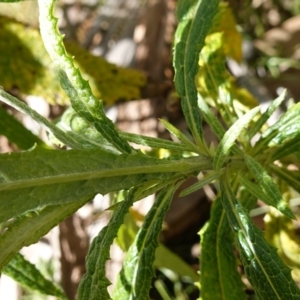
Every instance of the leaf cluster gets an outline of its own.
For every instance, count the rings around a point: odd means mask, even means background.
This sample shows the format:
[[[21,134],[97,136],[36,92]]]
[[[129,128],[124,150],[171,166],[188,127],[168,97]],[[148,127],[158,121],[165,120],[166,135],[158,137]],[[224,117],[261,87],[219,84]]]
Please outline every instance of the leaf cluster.
[[[177,9],[178,27],[175,35],[174,50],[175,85],[182,102],[182,107],[192,138],[188,137],[166,121],[161,122],[178,139],[179,143],[120,132],[107,117],[103,109],[103,103],[93,92],[89,81],[83,78],[75,60],[67,52],[53,12],[55,0],[38,0],[40,13],[40,26],[43,42],[54,64],[56,75],[69,98],[72,107],[66,111],[57,124],[48,121],[15,97],[0,89],[0,100],[37,120],[51,133],[53,141],[67,146],[69,150],[56,149],[46,145],[28,132],[10,116],[0,111],[14,130],[10,131],[0,122],[0,131],[26,151],[0,155],[0,223],[1,227],[0,244],[0,268],[20,282],[43,293],[65,298],[60,289],[47,283],[33,266],[17,253],[22,247],[33,243],[64,219],[75,212],[97,194],[123,191],[124,197],[112,207],[113,213],[109,223],[92,242],[86,261],[87,271],[79,286],[78,299],[149,299],[153,267],[159,256],[156,252],[161,227],[174,193],[185,179],[201,173],[203,178],[180,194],[186,195],[213,183],[217,193],[213,206],[209,223],[201,230],[200,291],[203,300],[218,299],[247,299],[241,273],[237,266],[243,266],[244,272],[259,299],[300,299],[300,293],[288,266],[298,268],[297,258],[287,251],[277,234],[282,231],[292,233],[290,220],[296,218],[288,203],[292,196],[291,190],[300,193],[299,165],[300,121],[300,106],[296,104],[283,114],[275,125],[268,126],[267,121],[284,99],[283,94],[262,114],[254,98],[248,93],[236,87],[236,83],[225,67],[226,55],[240,60],[240,53],[236,48],[241,42],[228,6],[216,0],[180,0]],[[127,214],[133,203],[156,192],[158,198],[133,237],[117,280],[114,292],[110,295],[106,289],[111,284],[105,276],[105,264],[109,257],[110,246],[126,225]],[[270,217],[279,214],[284,221],[275,218],[278,227],[271,232],[267,229],[266,237],[253,223],[248,213],[255,205],[258,199],[272,207]],[[132,147],[131,142],[156,149],[164,149],[170,154],[166,159],[143,153]],[[202,122],[207,123],[218,140],[218,144],[206,144]],[[19,138],[20,133],[26,135],[29,143]],[[232,47],[229,42],[232,36],[237,43]],[[279,253],[267,240],[280,249]],[[36,145],[28,150],[28,145]]]

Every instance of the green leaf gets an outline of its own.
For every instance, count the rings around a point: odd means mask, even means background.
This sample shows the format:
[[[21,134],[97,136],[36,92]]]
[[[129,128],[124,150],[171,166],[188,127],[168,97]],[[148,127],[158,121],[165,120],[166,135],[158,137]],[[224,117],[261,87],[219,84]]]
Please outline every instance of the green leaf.
[[[202,96],[198,93],[198,106],[205,120],[216,135],[220,140],[222,139],[225,133],[225,129],[224,128],[219,121],[212,111],[206,103]]]
[[[280,145],[272,154],[272,159],[273,161],[284,158],[285,157],[291,154],[300,152],[300,135],[295,137]]]
[[[262,200],[262,201],[271,206],[276,207],[274,201],[274,200],[270,195],[265,193],[260,187],[258,184],[254,183],[249,180],[244,176],[240,175],[239,178],[240,183],[246,188],[248,192],[249,192],[258,199]]]
[[[181,143],[186,146],[186,148],[193,152],[198,153],[199,153],[199,148],[193,143],[179,130],[167,121],[163,119],[160,119],[160,121],[169,132],[178,138]]]
[[[260,108],[256,107],[249,111],[232,125],[225,134],[222,139],[216,150],[216,152],[213,163],[214,165],[214,169],[216,170],[220,170],[224,162],[228,156],[230,152],[230,150],[234,145],[235,141],[241,133],[246,126],[250,123],[255,115],[259,112]]]
[[[259,299],[281,300],[300,299],[300,292],[297,286],[291,276],[291,270],[282,262],[277,253],[275,248],[269,245],[265,240],[262,233],[252,222],[250,218],[241,205],[236,199],[232,191],[229,183],[225,175],[221,180],[221,198],[223,207],[226,211],[229,223],[236,235],[237,243],[246,274],[254,289]]]
[[[271,116],[275,111],[281,104],[284,100],[286,95],[286,90],[284,90],[279,97],[274,100],[268,108],[260,117],[254,124],[249,131],[248,136],[249,134],[249,138],[251,138],[257,133],[258,133],[266,122]]]
[[[203,178],[194,184],[187,188],[182,191],[179,196],[182,197],[194,192],[202,188],[206,185],[211,183],[213,181],[220,177],[222,173],[221,171],[219,172],[214,172],[214,171],[205,175],[204,178]]]
[[[36,290],[42,294],[55,296],[61,299],[67,299],[65,293],[56,285],[52,281],[45,278],[37,268],[23,257],[21,254],[16,254],[8,264],[3,268],[2,272],[9,276],[22,285],[32,290]]]
[[[260,152],[268,146],[270,147],[279,145],[283,144],[285,140],[288,140],[299,137],[300,129],[300,103],[295,104],[295,105],[282,115],[280,119],[273,125],[266,130],[262,135],[260,139],[256,144],[251,153],[253,155]]]
[[[187,122],[198,146],[201,148],[205,147],[204,144],[200,113],[197,103],[197,91],[195,85],[195,80],[198,70],[198,63],[199,54],[204,45],[205,38],[209,31],[212,25],[213,19],[218,10],[219,0],[182,0],[178,2],[177,12],[177,16],[179,23],[175,35],[174,63],[175,73],[175,83],[176,89],[182,99],[182,108]]]
[[[65,144],[73,148],[75,148],[79,149],[83,148],[82,144],[75,137],[75,139],[71,136],[60,129],[27,105],[23,102],[14,97],[2,90],[0,86],[0,101],[1,101],[13,107],[19,111],[25,114],[30,116],[36,121],[45,126],[49,131],[53,133],[54,136]]]
[[[109,257],[110,247],[119,229],[123,222],[125,214],[127,214],[128,210],[133,204],[135,191],[133,188],[128,194],[125,199],[118,207],[113,214],[108,226],[104,227],[93,241],[90,248],[87,256],[86,265],[87,272],[80,283],[78,291],[78,300],[86,300],[111,299],[111,298],[106,288],[111,284],[105,275],[105,264]]]
[[[141,154],[129,155],[117,155],[105,152],[99,149],[59,151],[36,148],[27,152],[4,154],[0,155],[0,189],[1,193],[0,206],[0,223],[25,212],[46,205],[69,203],[74,201],[78,198],[95,195],[97,193],[105,194],[112,191],[126,189],[152,179],[166,179],[175,174],[192,174],[211,167],[211,159],[196,157],[172,160],[158,159]]]
[[[91,88],[88,81],[84,80],[79,70],[74,65],[74,60],[67,53],[63,43],[63,37],[58,30],[57,19],[55,18],[53,13],[55,0],[38,0],[40,12],[40,29],[44,44],[48,52],[56,67],[57,73],[60,79],[61,86],[64,89],[71,101],[72,106],[78,114],[92,124],[101,134],[105,139],[116,147],[121,153],[131,153],[133,149],[129,145],[125,140],[120,137],[118,132],[113,123],[105,114],[103,108],[103,103],[93,95]]]
[[[160,242],[155,254],[155,260],[153,264],[154,268],[166,268],[172,270],[177,273],[181,276],[189,276],[192,280],[196,282],[198,280],[198,276],[194,269],[177,255],[162,244]],[[139,229],[139,228],[134,219],[131,213],[130,213],[125,216],[124,223],[120,228],[118,232],[118,237],[116,238],[117,244],[121,247],[123,251],[127,252],[129,248],[132,244]]]
[[[240,275],[237,271],[237,260],[234,252],[232,231],[228,230],[229,224],[226,214],[222,207],[221,199],[217,198],[214,202],[211,212],[211,216],[208,225],[201,230],[201,253],[200,257],[201,267],[201,300],[239,300],[246,299],[246,296]]]
[[[5,230],[0,237],[0,268],[7,263],[20,248],[35,242],[66,217],[70,211],[74,212],[98,193],[105,194],[114,191],[129,189],[133,186],[142,186],[147,182],[164,182],[171,179],[173,175],[179,175],[179,178],[192,173],[202,165],[211,166],[211,160],[199,161],[199,157],[175,160],[162,160],[140,154],[130,155],[118,155],[107,153],[100,149],[86,150],[75,150],[63,151],[40,149],[36,148],[31,151],[5,154],[0,155],[0,188],[1,192],[0,205],[0,223]],[[150,188],[149,193],[154,192]]]
[[[118,155],[107,152],[100,149],[72,150],[65,151],[61,150],[50,150],[37,147],[29,151],[4,154],[0,154],[0,163],[1,167],[0,180],[0,191],[6,191],[23,188],[35,187],[53,184],[59,184],[93,180],[102,178],[105,180],[110,177],[114,177],[127,176],[137,174],[172,173],[192,174],[198,172],[211,168],[212,163],[210,158],[200,156],[194,157],[175,159],[159,159],[139,153],[132,155],[124,154]]]
[[[271,165],[270,167],[273,173],[277,176],[284,181],[299,193],[300,193],[300,180],[299,171],[296,171],[288,170],[282,167],[279,167],[275,165]]]
[[[22,247],[31,245],[31,244],[35,243],[51,229],[66,218],[74,213],[82,206],[86,203],[91,200],[91,197],[82,197],[84,198],[74,197],[74,202],[65,204],[49,205],[44,204],[44,207],[38,208],[33,211],[29,211],[19,216],[13,216],[8,222],[1,224],[1,228],[4,232],[0,236],[0,271],[4,265],[5,266]],[[30,191],[25,190],[23,201],[30,201]],[[12,205],[11,210],[13,215],[14,215],[13,211],[14,207]],[[40,195],[44,194],[40,191]],[[44,190],[46,194],[48,192]],[[41,196],[41,200],[43,200]]]
[[[295,219],[295,217],[288,205],[284,200],[277,186],[267,172],[255,159],[251,157],[246,155],[244,158],[247,166],[251,173],[262,190],[267,197],[264,197],[265,200],[268,199],[267,205],[268,204],[276,208],[285,215],[290,218]]]
[[[163,244],[159,243],[159,245],[155,253],[155,260],[153,266],[156,268],[166,268],[171,270],[177,273],[181,276],[189,276],[192,280],[196,282],[197,281],[199,276],[197,274],[193,268],[188,264],[180,257],[170,250],[165,246]]]
[[[155,258],[155,252],[158,245],[158,238],[165,215],[169,207],[173,194],[178,186],[175,187],[171,185],[163,189],[159,194],[155,202],[150,211],[145,218],[144,222],[137,235],[133,244],[126,255],[123,263],[123,267],[118,277],[117,283],[113,295],[113,299],[149,299],[149,291],[151,284],[151,280],[154,274],[152,266]]]
[[[78,134],[77,140],[78,139],[82,138],[83,142],[82,143],[88,148],[101,148],[109,150],[111,153],[116,151],[111,144],[106,141],[98,131],[85,120],[78,115],[70,106],[64,113],[59,121],[56,125],[63,130],[68,132],[68,133],[72,131],[73,134]],[[130,142],[155,148],[163,148],[175,151],[183,151],[187,148],[181,144],[166,140],[129,133],[123,132],[119,132],[120,136],[126,140]]]
[[[36,136],[30,131],[24,127],[22,123],[21,123],[8,113],[0,106],[0,135],[2,135],[6,136],[9,141],[15,144],[21,149],[28,149],[32,147],[36,144],[43,146],[45,146],[45,144]]]

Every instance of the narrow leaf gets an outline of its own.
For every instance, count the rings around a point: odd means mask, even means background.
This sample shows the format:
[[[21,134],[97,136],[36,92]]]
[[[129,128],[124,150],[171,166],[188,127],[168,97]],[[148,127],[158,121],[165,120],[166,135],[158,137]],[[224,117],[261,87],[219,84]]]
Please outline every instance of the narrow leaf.
[[[276,160],[283,158],[291,154],[300,152],[300,135],[293,138],[282,144],[276,149],[272,155],[272,159],[273,161]]]
[[[55,137],[70,147],[79,149],[83,148],[81,144],[76,140],[67,134],[49,121],[45,118],[32,109],[23,102],[14,97],[2,90],[0,86],[0,101],[1,101],[13,107],[19,111],[25,114],[30,116],[36,121],[47,128],[49,130],[48,131],[52,132]]]
[[[20,284],[25,287],[29,289],[37,291],[44,295],[50,295],[55,296],[61,299],[68,299],[62,289],[53,283],[53,281],[49,280],[43,276],[39,270],[35,266],[25,259],[22,255],[18,253],[12,259],[3,269],[2,272],[12,278]]]
[[[258,199],[262,200],[262,201],[271,206],[275,207],[273,198],[264,192],[258,184],[252,182],[245,177],[240,175],[239,178],[240,183],[246,188],[249,193],[250,193]]]
[[[185,117],[198,146],[203,148],[203,136],[200,113],[197,103],[197,91],[195,85],[195,79],[198,69],[198,63],[199,54],[204,45],[205,38],[209,31],[212,25],[213,19],[218,10],[219,0],[182,0],[178,2],[177,15],[179,22],[175,35],[174,63],[175,73],[175,87],[182,99],[182,107]]]
[[[230,152],[230,150],[234,145],[235,141],[241,133],[246,126],[251,122],[254,116],[258,113],[260,108],[256,107],[257,108],[254,108],[248,112],[232,125],[225,134],[222,139],[216,150],[216,153],[214,159],[214,169],[216,170],[220,170],[225,160],[228,156]]]
[[[201,253],[200,257],[201,267],[201,300],[241,300],[246,299],[246,297],[240,275],[237,271],[237,260],[234,252],[233,241],[234,243],[232,232],[228,230],[229,224],[226,214],[222,206],[220,198],[217,198],[214,202],[211,212],[211,216],[208,224],[201,232]]]
[[[257,133],[261,130],[262,127],[275,111],[281,104],[284,100],[286,95],[286,90],[284,90],[279,97],[274,100],[268,108],[260,117],[254,124],[249,131],[248,135],[251,138]]]
[[[156,268],[166,268],[172,270],[177,273],[181,276],[189,276],[192,280],[196,282],[198,280],[198,276],[195,270],[179,256],[170,250],[165,246],[163,244],[159,243],[159,245],[155,253],[155,260],[153,266]]]
[[[163,119],[160,119],[160,121],[169,132],[178,138],[181,142],[183,144],[191,151],[197,153],[199,153],[199,148],[193,143],[179,130],[167,121]]]
[[[131,153],[132,149],[127,142],[122,139],[119,134],[112,121],[104,113],[102,101],[95,97],[92,92],[88,81],[84,80],[79,70],[74,65],[74,61],[67,53],[63,43],[63,36],[59,33],[57,24],[58,20],[54,17],[54,6],[55,0],[38,0],[40,12],[39,18],[41,34],[46,48],[57,69],[57,73],[60,79],[61,85],[71,100],[72,106],[78,114],[92,124],[101,135],[117,148],[120,152],[127,153]]]
[[[203,116],[205,120],[216,135],[220,140],[222,139],[225,133],[225,129],[224,128],[219,121],[212,111],[206,103],[202,96],[198,93],[198,106],[200,109],[201,113]]]
[[[297,103],[281,116],[281,117],[275,124],[270,127],[264,132],[259,140],[251,152],[252,156],[258,153],[267,146],[269,147],[283,144],[285,140],[293,139],[294,138],[299,137],[300,127],[300,103]]]
[[[105,275],[105,265],[107,260],[110,259],[109,253],[111,244],[116,236],[119,229],[123,222],[125,214],[128,213],[129,208],[132,206],[134,199],[134,194],[135,190],[132,189],[128,194],[126,198],[118,207],[113,214],[108,226],[104,227],[93,241],[87,256],[86,266],[87,272],[80,283],[78,291],[78,300],[84,300],[111,299],[111,298],[106,288],[111,284]]]
[[[113,145],[107,142],[99,132],[84,119],[77,114],[70,106],[64,113],[61,118],[61,119],[56,125],[63,130],[68,132],[70,135],[70,131],[79,135],[79,136],[90,146],[86,148],[97,148],[109,149],[109,151],[115,151]],[[158,138],[149,137],[125,132],[119,132],[120,136],[126,140],[140,145],[148,146],[154,148],[160,148],[169,149],[175,151],[182,151],[187,150],[186,147],[181,144],[177,143],[171,141]]]
[[[290,218],[295,219],[295,217],[293,213],[286,202],[283,198],[277,186],[267,172],[256,160],[249,156],[245,156],[245,162],[248,168],[254,177],[264,193],[267,195],[269,200],[267,204],[271,205],[276,208],[285,215]]]
[[[300,193],[300,180],[299,171],[294,171],[288,170],[282,167],[279,167],[275,165],[270,165],[271,169],[274,174],[284,181],[299,193]]]
[[[39,209],[25,213],[20,216],[15,216],[7,226],[1,226],[5,231],[0,236],[0,271],[13,257],[22,247],[31,245],[31,244],[35,243],[51,229],[66,218],[74,213],[82,206],[86,203],[91,200],[91,197],[85,197],[81,198],[76,198],[74,202],[65,204],[49,205]],[[29,197],[26,197],[26,193],[24,201],[28,201]]]
[[[202,188],[208,184],[215,180],[221,176],[222,172],[213,172],[206,174],[203,178],[194,184],[187,188],[182,191],[179,196],[182,197],[194,192]]]
[[[237,242],[242,262],[244,266],[246,274],[254,289],[259,299],[281,300],[300,299],[300,292],[297,286],[291,276],[291,270],[282,262],[277,253],[275,248],[269,245],[265,240],[262,233],[252,222],[250,218],[241,205],[236,199],[232,191],[229,183],[225,175],[224,175],[221,181],[221,189],[222,193],[221,198],[223,207],[226,211],[228,219],[232,229],[236,234]]]
[[[161,191],[150,211],[147,215],[142,226],[139,231],[133,244],[130,248],[124,260],[122,269],[119,275],[116,287],[113,294],[113,299],[149,299],[149,291],[151,284],[151,280],[154,274],[153,269],[153,264],[155,257],[155,252],[158,245],[158,238],[165,215],[168,209],[174,193],[176,189],[172,184]]]
[[[26,128],[24,127],[22,123],[21,123],[11,115],[8,113],[0,106],[0,135],[2,135],[6,136],[9,141],[15,144],[21,149],[28,149],[32,147],[36,144],[40,145],[44,145],[43,141],[42,141],[30,131]]]

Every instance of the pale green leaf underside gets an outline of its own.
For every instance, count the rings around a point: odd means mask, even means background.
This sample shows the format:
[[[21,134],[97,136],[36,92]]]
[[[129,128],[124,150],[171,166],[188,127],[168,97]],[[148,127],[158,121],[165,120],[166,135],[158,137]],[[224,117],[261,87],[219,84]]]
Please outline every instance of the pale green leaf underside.
[[[201,268],[201,300],[241,300],[246,299],[246,295],[244,291],[240,276],[237,270],[237,261],[234,253],[232,232],[229,229],[229,224],[224,210],[223,210],[220,198],[217,198],[214,203],[211,212],[211,216],[209,223],[201,233],[201,254],[200,258]]]
[[[155,252],[158,245],[158,237],[161,230],[165,214],[169,208],[170,202],[176,189],[173,184],[161,190],[154,204],[145,219],[143,224],[138,233],[124,260],[123,267],[118,277],[117,284],[113,294],[113,299],[149,299],[149,291],[151,284],[151,280],[154,274],[153,269],[153,264],[155,257]]]
[[[9,263],[9,264],[4,267],[2,271],[5,274],[9,276],[22,285],[32,290],[35,290],[45,295],[52,295],[57,297],[60,299],[68,299],[62,290],[62,289],[57,286],[51,281],[43,276],[39,270],[35,266],[25,259],[22,255],[18,253],[13,258]]]
[[[223,206],[226,212],[230,225],[235,233],[242,262],[244,266],[246,274],[254,289],[259,299],[273,300],[277,299],[282,300],[300,299],[300,292],[291,276],[291,271],[282,261],[277,254],[276,249],[268,244],[265,240],[262,233],[252,222],[250,218],[241,205],[236,199],[227,180],[226,176],[223,176],[221,183],[221,189],[222,193],[221,197]]]

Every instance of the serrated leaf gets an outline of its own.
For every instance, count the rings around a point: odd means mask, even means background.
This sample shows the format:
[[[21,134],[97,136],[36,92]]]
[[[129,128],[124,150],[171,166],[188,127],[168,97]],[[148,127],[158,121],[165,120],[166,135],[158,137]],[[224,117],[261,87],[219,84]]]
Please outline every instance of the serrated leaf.
[[[245,128],[252,120],[254,116],[258,113],[260,108],[256,107],[249,111],[232,125],[225,134],[222,139],[216,150],[215,156],[213,162],[215,171],[216,170],[220,170],[224,162],[228,156],[230,152],[230,149],[233,147],[236,140],[241,133]]]
[[[92,198],[98,193],[105,194],[114,191],[129,189],[133,186],[142,186],[146,182],[163,182],[173,178],[177,171],[180,179],[185,174],[192,174],[199,166],[199,157],[180,160],[162,160],[139,154],[126,156],[110,154],[98,149],[88,150],[75,150],[63,151],[40,149],[36,148],[27,152],[12,153],[0,155],[0,188],[1,192],[0,207],[0,223],[3,228],[7,228],[0,237],[0,268],[7,263],[12,256],[24,246],[35,242],[43,235],[65,218],[74,207],[77,209]],[[160,166],[155,173],[154,162],[165,164],[166,172]],[[207,166],[211,166],[211,161]],[[152,192],[151,188],[148,192]]]
[[[133,150],[131,146],[125,140],[121,138],[114,124],[105,114],[103,108],[103,102],[98,99],[93,95],[89,82],[84,79],[79,69],[75,67],[73,58],[68,55],[63,43],[63,37],[58,30],[57,20],[54,15],[54,6],[55,0],[38,0],[40,12],[39,18],[40,22],[40,30],[46,49],[55,65],[57,74],[60,80],[60,84],[67,94],[75,111],[82,117],[93,125],[98,132],[110,143],[122,153],[131,153]]]
[[[155,253],[155,260],[153,264],[154,268],[166,268],[171,270],[177,273],[181,276],[189,276],[192,280],[196,282],[198,280],[198,276],[194,269],[188,264],[180,257],[170,250],[165,246],[160,243]],[[130,213],[125,216],[124,223],[120,228],[118,232],[118,237],[116,238],[117,244],[121,247],[123,251],[127,252],[129,248],[132,244],[139,229],[133,217],[133,210],[131,210]],[[143,221],[146,218],[142,215]]]
[[[31,244],[35,243],[51,229],[62,221],[67,217],[71,215],[87,202],[91,200],[91,197],[78,198],[74,197],[74,202],[65,204],[49,205],[44,204],[44,207],[38,208],[33,211],[30,211],[18,216],[14,216],[7,224],[2,224],[1,228],[6,231],[0,235],[0,271],[4,265],[5,266],[22,247],[31,245]],[[25,193],[23,201],[30,201],[28,190],[27,197]],[[11,209],[13,212],[13,205]],[[43,200],[42,196],[40,200]]]
[[[56,285],[50,280],[44,277],[41,273],[35,266],[25,259],[22,255],[18,253],[12,259],[2,270],[3,273],[9,276],[23,286],[36,291],[44,295],[50,295],[55,296],[61,299],[67,299],[65,294],[61,288]]]
[[[264,168],[255,159],[251,157],[246,155],[244,158],[247,166],[251,173],[262,190],[268,197],[269,201],[267,204],[271,205],[276,208],[285,215],[290,218],[295,219],[295,217],[288,205],[284,200],[277,186]]]
[[[260,117],[254,124],[249,131],[249,137],[252,138],[256,133],[260,131],[263,126],[266,122],[271,116],[275,111],[281,104],[284,100],[286,95],[286,90],[284,90],[279,97],[274,100],[268,108]]]
[[[36,144],[41,145],[41,146],[46,144],[41,140],[35,135],[30,131],[24,127],[22,123],[21,123],[11,115],[8,113],[0,106],[0,135],[2,135],[6,136],[9,141],[15,144],[21,149],[28,149],[32,147]]]
[[[201,273],[201,300],[241,300],[246,299],[246,296],[240,275],[237,271],[237,260],[234,253],[232,232],[228,230],[229,224],[224,209],[222,208],[221,199],[217,198],[214,202],[211,212],[211,216],[208,224],[201,232],[201,253],[200,257],[201,267],[200,269]]]
[[[112,191],[126,189],[152,179],[166,179],[176,174],[192,174],[211,167],[210,159],[198,157],[170,160],[158,159],[141,154],[129,155],[115,155],[99,149],[59,151],[36,148],[28,152],[12,153],[0,155],[0,189],[1,193],[0,206],[0,223],[24,212],[48,205],[74,202],[78,198],[95,195],[97,193],[105,194]]]
[[[194,184],[185,189],[181,192],[179,196],[182,197],[201,189],[208,184],[215,180],[221,176],[222,172],[211,172],[207,174],[206,174],[203,178]]]
[[[280,259],[275,248],[269,245],[265,240],[262,233],[252,222],[250,218],[241,205],[236,199],[232,191],[225,174],[221,180],[221,198],[223,207],[226,211],[228,219],[232,229],[236,233],[237,242],[242,262],[244,266],[246,274],[254,289],[258,298],[274,300],[275,299],[281,300],[300,299],[300,292],[296,284],[292,279],[290,270]]]
[[[93,241],[90,248],[87,256],[86,265],[87,272],[80,283],[78,290],[78,300],[84,300],[111,299],[111,298],[106,288],[111,284],[105,275],[105,265],[107,260],[110,259],[110,247],[119,229],[123,222],[125,214],[127,214],[129,209],[133,203],[135,194],[135,190],[133,188],[128,194],[125,199],[114,212],[108,226],[104,227]]]
[[[174,63],[175,73],[175,83],[176,89],[182,99],[182,108],[187,122],[198,146],[203,146],[203,135],[200,114],[197,104],[197,92],[194,81],[198,71],[198,67],[197,63],[200,51],[204,45],[205,38],[209,31],[212,25],[213,19],[218,10],[219,0],[182,0],[178,2],[177,15],[179,22],[175,35]]]
[[[154,274],[153,269],[153,264],[155,257],[155,252],[158,245],[158,237],[161,230],[164,217],[168,209],[174,193],[176,189],[173,184],[161,190],[153,206],[145,218],[144,222],[137,235],[133,244],[129,249],[126,255],[123,263],[123,267],[118,277],[117,283],[113,295],[113,299],[149,299],[149,291],[151,284],[151,280]]]

